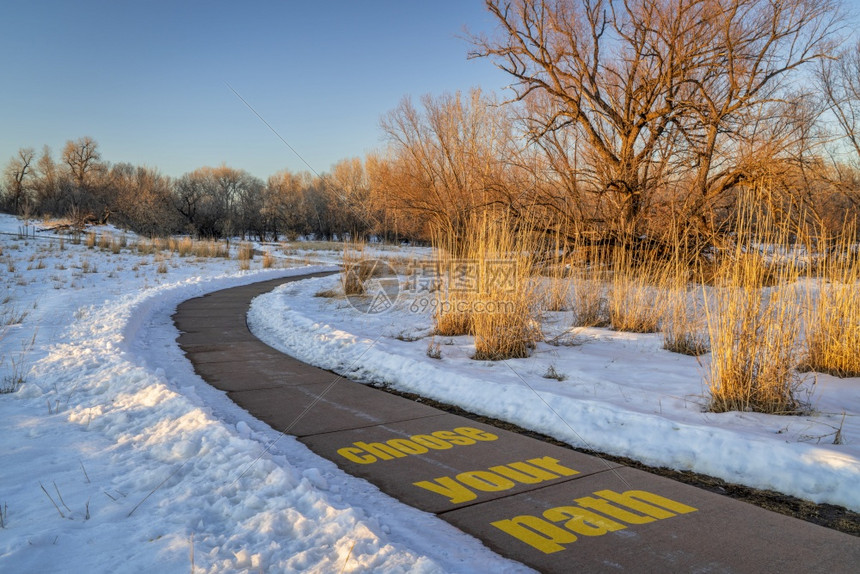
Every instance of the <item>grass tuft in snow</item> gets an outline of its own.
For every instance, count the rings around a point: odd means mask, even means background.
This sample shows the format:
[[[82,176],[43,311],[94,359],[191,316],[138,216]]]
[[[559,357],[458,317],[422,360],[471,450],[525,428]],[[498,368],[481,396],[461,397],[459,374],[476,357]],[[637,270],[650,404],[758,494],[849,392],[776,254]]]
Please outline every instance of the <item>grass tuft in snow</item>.
[[[605,327],[609,325],[609,312],[605,286],[606,251],[599,246],[590,245],[580,240],[573,248],[572,271],[572,295],[573,327]]]
[[[655,250],[620,245],[613,250],[612,259],[613,270],[608,303],[610,324],[613,329],[620,331],[643,333],[658,332],[666,304],[666,284],[669,276],[667,263],[659,258]]]
[[[269,250],[264,252],[262,259],[262,267],[267,270],[273,266],[275,260],[273,256]]]
[[[21,348],[17,353],[6,356],[0,356],[0,370],[3,374],[0,377],[0,394],[7,394],[17,392],[20,387],[26,383],[30,372],[30,366],[29,355],[35,343],[36,337],[35,332],[29,341],[23,341]],[[0,341],[3,338],[0,332]]]
[[[477,360],[499,360],[528,357],[538,341],[542,338],[539,324],[536,319],[539,312],[539,282],[533,279],[537,271],[536,261],[537,246],[533,230],[526,224],[516,225],[510,214],[487,211],[479,215],[473,215],[463,234],[457,234],[451,230],[434,236],[434,247],[439,274],[442,285],[435,293],[436,301],[434,312],[435,334],[443,336],[473,335],[475,350],[473,358]]]
[[[777,262],[761,245],[776,246],[788,245],[786,230],[778,228],[767,213],[754,212],[748,209],[737,215],[735,242],[721,254],[716,269],[714,292],[705,295],[704,304],[712,354],[707,381],[711,395],[710,408],[714,412],[751,411],[775,414],[797,414],[802,406],[795,396],[801,381],[795,369],[798,362],[797,351],[801,322],[795,287],[800,271],[795,257],[789,257]]]
[[[825,373],[839,377],[860,377],[860,262],[858,258],[855,233],[847,229],[833,242],[829,256],[822,259],[817,285],[817,299],[813,299],[808,289],[806,325],[805,355],[801,368]],[[830,243],[825,239],[824,244]]]
[[[240,270],[246,271],[250,269],[250,263],[253,258],[253,247],[251,243],[243,242],[238,246],[237,257],[239,261],[239,266]]]
[[[354,242],[344,244],[343,253],[343,266],[341,276],[341,282],[343,290],[343,294],[347,296],[358,295],[363,295],[365,292],[365,282],[373,276],[376,270],[376,260],[370,258],[365,252],[365,247],[363,243]]]
[[[567,379],[567,376],[557,371],[554,365],[549,365],[546,371],[542,376],[543,378],[548,379],[552,379],[561,382]]]
[[[667,281],[666,306],[665,313],[661,323],[661,327],[663,335],[663,348],[676,353],[693,356],[701,356],[710,350],[708,334],[703,320],[704,314],[699,298],[693,285],[689,280],[689,268],[676,259],[672,264],[672,271]]]
[[[426,355],[430,358],[435,359],[441,359],[442,357],[441,344],[436,341],[429,341],[426,351]]]

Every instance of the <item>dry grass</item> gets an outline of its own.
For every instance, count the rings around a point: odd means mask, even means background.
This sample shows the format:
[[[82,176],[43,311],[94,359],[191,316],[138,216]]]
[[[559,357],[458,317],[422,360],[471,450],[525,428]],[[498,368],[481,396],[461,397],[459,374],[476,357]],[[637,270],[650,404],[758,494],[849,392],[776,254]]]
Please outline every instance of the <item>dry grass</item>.
[[[825,373],[840,377],[860,377],[860,262],[858,258],[856,234],[846,228],[842,235],[833,242],[822,242],[832,244],[830,254],[820,262],[819,275],[815,282],[817,298],[811,289],[807,290],[805,356],[801,368]]]
[[[343,266],[341,275],[341,279],[344,295],[348,296],[357,295],[363,295],[365,292],[365,282],[372,277],[376,269],[375,265],[376,261],[367,256],[365,252],[365,244],[358,242],[344,243],[343,250]]]
[[[571,308],[572,302],[571,289],[572,285],[571,272],[571,258],[568,254],[568,244],[557,235],[554,242],[553,251],[548,258],[548,262],[544,264],[540,270],[544,278],[540,283],[540,290],[539,295],[541,307],[544,311],[553,312],[566,311]]]
[[[474,294],[467,289],[461,289],[446,280],[434,294],[435,299],[434,316],[434,333],[440,336],[456,336],[472,334],[472,299]],[[436,248],[436,276],[440,278],[446,277],[456,273],[456,268],[459,264],[458,259],[451,255],[451,250]]]
[[[794,369],[797,363],[797,345],[801,326],[796,285],[800,270],[794,257],[787,257],[777,263],[772,254],[765,253],[758,245],[778,246],[787,244],[785,233],[774,225],[765,214],[747,211],[738,214],[736,242],[720,256],[716,270],[715,285],[710,295],[706,290],[704,303],[712,354],[707,381],[711,396],[710,409],[715,412],[736,411],[751,411],[778,414],[790,414],[798,412],[801,405],[794,396],[801,381]]]
[[[146,255],[155,254],[156,250],[155,246],[152,241],[150,241],[143,239],[139,239],[135,244],[134,248],[139,255]]]
[[[549,275],[542,281],[539,295],[540,305],[544,311],[554,312],[567,311],[571,309],[572,305],[572,301],[571,288],[573,283],[569,273],[567,264],[563,262],[553,265],[548,271]]]
[[[666,306],[661,324],[665,349],[677,353],[693,356],[703,355],[709,351],[709,340],[704,319],[704,313],[698,291],[690,279],[690,269],[676,257],[670,266],[667,282]]]
[[[454,242],[451,235],[437,237],[435,244],[441,269],[448,269],[443,278],[443,287],[437,293],[437,304],[434,317],[436,335],[453,336],[466,332],[474,336],[475,351],[473,358],[480,360],[498,360],[527,357],[542,335],[536,317],[539,311],[536,283],[533,279],[536,271],[535,260],[536,247],[533,231],[522,225],[514,231],[513,223],[507,215],[488,212],[472,218],[465,236]]]
[[[239,262],[239,266],[240,270],[250,270],[250,263],[253,258],[253,246],[249,243],[244,242],[239,245],[237,253],[237,258]]]
[[[666,296],[670,273],[670,266],[659,258],[653,250],[645,249],[634,250],[625,246],[618,246],[612,252],[612,280],[609,293],[608,309],[610,326],[615,330],[642,333],[658,332],[666,307]]]
[[[573,327],[605,327],[609,325],[609,319],[608,300],[606,294],[606,265],[607,259],[606,250],[598,246],[590,245],[580,241],[573,248],[573,256],[571,260],[572,303],[573,317]]]
[[[191,251],[196,257],[203,258],[214,258],[218,257],[226,259],[230,257],[229,246],[228,242],[208,241],[192,241]]]
[[[180,238],[172,238],[168,239],[168,248],[171,252],[176,253],[181,257],[185,257],[193,253],[194,241],[188,236]]]
[[[262,267],[265,269],[271,268],[276,260],[269,250],[264,252],[262,259]]]

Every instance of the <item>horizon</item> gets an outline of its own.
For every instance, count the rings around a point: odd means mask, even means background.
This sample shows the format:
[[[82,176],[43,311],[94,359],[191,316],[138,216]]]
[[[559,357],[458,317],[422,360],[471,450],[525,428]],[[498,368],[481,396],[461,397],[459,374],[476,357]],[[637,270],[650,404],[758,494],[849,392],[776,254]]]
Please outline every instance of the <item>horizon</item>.
[[[469,46],[464,29],[472,33],[490,32],[491,22],[482,2],[447,0],[442,3],[409,5],[398,2],[303,4],[267,4],[250,9],[224,3],[122,5],[92,0],[81,6],[52,2],[3,6],[4,20],[18,23],[0,38],[0,47],[7,57],[2,67],[5,77],[14,79],[0,95],[0,160],[5,164],[20,148],[49,146],[56,158],[66,141],[88,136],[97,141],[104,161],[148,166],[175,178],[201,167],[225,164],[263,179],[281,170],[326,172],[338,161],[385,149],[379,119],[404,98],[468,90],[474,86],[498,94],[507,83],[505,75],[488,61],[466,59]]]

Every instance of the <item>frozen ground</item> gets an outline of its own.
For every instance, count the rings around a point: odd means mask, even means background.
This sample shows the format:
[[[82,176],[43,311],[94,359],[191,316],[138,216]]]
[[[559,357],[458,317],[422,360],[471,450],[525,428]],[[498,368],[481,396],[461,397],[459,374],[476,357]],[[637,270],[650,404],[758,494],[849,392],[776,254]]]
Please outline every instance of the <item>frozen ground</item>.
[[[524,572],[529,570],[489,552],[480,543],[430,515],[399,504],[365,482],[349,477],[290,437],[280,437],[198,378],[175,344],[177,333],[169,317],[179,302],[218,289],[264,279],[316,270],[323,267],[282,268],[263,270],[258,257],[242,272],[236,260],[166,257],[78,246],[45,232],[28,239],[18,239],[19,221],[0,215],[0,359],[0,382],[21,373],[26,381],[17,392],[0,395],[0,571],[12,573],[77,572],[190,572],[230,572]],[[290,266],[321,259],[335,261],[337,253],[297,252]]]
[[[473,347],[471,337],[433,338],[430,310],[418,298],[401,293],[394,308],[378,314],[358,314],[344,298],[314,296],[337,288],[337,276],[286,285],[255,300],[248,317],[253,331],[267,343],[302,360],[340,373],[356,380],[379,382],[543,433],[576,446],[636,459],[649,465],[696,471],[735,483],[782,492],[816,502],[826,502],[860,510],[860,378],[840,379],[825,375],[809,376],[801,391],[815,408],[810,416],[780,416],[741,412],[715,414],[706,411],[707,391],[702,381],[708,362],[662,350],[661,334],[632,334],[600,329],[571,330],[572,317],[564,312],[547,314],[543,327],[545,333],[565,336],[572,346],[552,346],[541,342],[529,359],[488,362],[472,360]],[[428,345],[438,343],[442,359],[429,358]],[[565,380],[544,378],[550,367]],[[841,444],[834,444],[839,428]]]

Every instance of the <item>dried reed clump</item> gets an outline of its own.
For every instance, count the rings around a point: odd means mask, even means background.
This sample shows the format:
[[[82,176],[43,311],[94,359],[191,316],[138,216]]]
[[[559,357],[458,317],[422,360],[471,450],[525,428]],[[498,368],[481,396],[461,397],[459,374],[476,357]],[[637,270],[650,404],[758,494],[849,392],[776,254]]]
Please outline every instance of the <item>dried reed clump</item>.
[[[239,262],[239,266],[240,270],[250,270],[250,263],[253,258],[253,247],[250,243],[244,242],[239,245],[237,252],[237,258]]]
[[[704,318],[704,310],[696,289],[690,280],[690,270],[687,265],[676,258],[672,263],[667,287],[666,306],[661,324],[661,328],[663,335],[664,349],[677,353],[693,356],[703,355],[709,351],[709,341]]]
[[[341,281],[344,295],[348,296],[357,295],[363,295],[366,291],[365,286],[365,282],[371,278],[376,271],[376,260],[369,257],[365,252],[365,244],[357,242],[345,243],[342,258],[343,263],[341,275]]]
[[[669,280],[669,265],[659,257],[655,250],[643,247],[619,245],[612,251],[612,279],[609,292],[608,308],[610,325],[614,330],[641,333],[658,332],[666,304],[667,284]]]
[[[457,285],[451,279],[456,277],[459,270],[465,270],[469,264],[466,259],[461,259],[452,255],[453,251],[447,248],[441,250],[438,246],[435,250],[436,256],[436,268],[435,272],[441,283],[440,288],[434,292],[434,334],[441,336],[452,336],[469,335],[473,333],[472,306],[474,292],[466,286]]]
[[[189,237],[183,237],[179,242],[177,248],[177,252],[180,257],[186,257],[192,253],[193,249],[193,240]]]
[[[607,250],[598,245],[589,244],[580,238],[572,248],[571,271],[573,326],[578,327],[605,327],[609,325],[609,318],[608,299],[606,295],[607,271]]]
[[[540,269],[539,288],[539,294],[540,306],[544,311],[553,312],[567,311],[571,309],[572,301],[571,289],[572,285],[571,271],[572,267],[568,244],[560,236],[556,235],[551,251]]]
[[[442,276],[442,288],[438,290],[434,318],[437,335],[449,336],[467,333],[474,336],[475,351],[473,358],[480,360],[498,360],[527,357],[541,336],[539,325],[535,318],[539,311],[535,280],[537,244],[531,228],[522,221],[516,228],[509,214],[486,212],[472,217],[465,233],[456,238],[450,233],[436,238],[435,244]]]
[[[806,370],[812,370],[840,377],[860,377],[860,263],[856,232],[846,227],[841,236],[832,241],[825,240],[819,243],[826,245],[830,244],[827,256],[820,258],[819,276],[814,281],[815,290],[807,289],[805,355],[801,367]]]
[[[275,258],[269,250],[264,252],[262,259],[262,267],[265,269],[271,268],[275,262]]]
[[[789,245],[785,231],[778,228],[766,213],[754,213],[748,208],[737,215],[735,244],[720,254],[716,269],[715,284],[711,292],[705,291],[704,305],[712,355],[707,380],[711,396],[710,409],[715,412],[736,411],[751,411],[775,414],[798,413],[801,406],[795,396],[800,380],[795,369],[797,362],[797,346],[801,324],[796,286],[800,270],[795,257],[781,257],[781,246]],[[775,247],[770,253],[761,246]],[[747,207],[755,203],[743,202]]]

